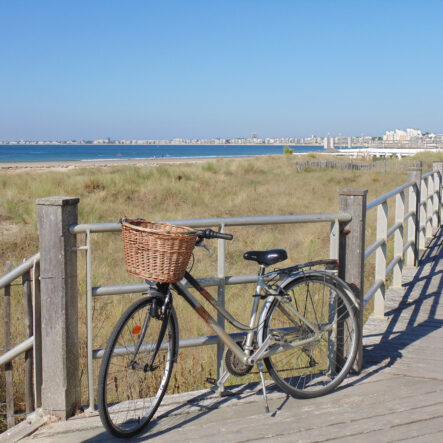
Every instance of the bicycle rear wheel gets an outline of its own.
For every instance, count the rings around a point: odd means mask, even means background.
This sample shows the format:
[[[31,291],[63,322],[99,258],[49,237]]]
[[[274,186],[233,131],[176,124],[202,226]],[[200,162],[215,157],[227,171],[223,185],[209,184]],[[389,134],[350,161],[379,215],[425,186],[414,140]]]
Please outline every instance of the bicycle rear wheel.
[[[176,336],[177,327],[175,314],[171,305],[169,314],[160,314],[160,308],[164,299],[160,297],[147,297],[136,301],[124,313],[114,328],[106,347],[100,369],[98,384],[98,402],[100,417],[105,428],[113,435],[119,437],[130,437],[138,433],[150,422],[162,400],[168,386],[177,349]],[[164,322],[165,333],[159,350],[153,363],[152,358]],[[134,357],[136,347],[141,343],[139,351]]]
[[[340,286],[337,279],[326,273],[325,274],[305,275],[290,282],[283,288],[289,297],[279,297],[274,300],[269,309],[263,329],[262,342],[271,333],[281,340],[272,346],[280,346],[292,342],[293,347],[264,359],[265,364],[274,381],[282,390],[295,397],[302,398],[310,398],[325,395],[337,387],[348,373],[355,359],[357,348],[358,329],[354,306],[348,295]],[[295,309],[305,320],[294,314]]]

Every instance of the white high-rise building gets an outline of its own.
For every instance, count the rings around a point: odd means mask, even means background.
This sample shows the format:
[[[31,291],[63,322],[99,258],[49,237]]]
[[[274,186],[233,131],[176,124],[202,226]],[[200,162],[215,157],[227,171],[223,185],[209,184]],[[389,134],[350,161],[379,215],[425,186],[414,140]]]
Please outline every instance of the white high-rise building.
[[[327,137],[324,138],[324,150],[329,149],[330,143],[330,136],[328,133]]]
[[[422,137],[422,133],[421,130],[408,128],[406,131],[398,129],[397,129],[393,131],[386,131],[385,135],[383,137],[383,141],[388,142],[398,142],[407,141],[414,137]]]

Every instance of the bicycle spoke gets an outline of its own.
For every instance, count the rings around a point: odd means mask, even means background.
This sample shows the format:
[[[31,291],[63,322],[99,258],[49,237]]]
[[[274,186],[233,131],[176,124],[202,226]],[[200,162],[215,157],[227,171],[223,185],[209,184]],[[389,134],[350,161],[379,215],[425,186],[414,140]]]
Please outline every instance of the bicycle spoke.
[[[356,346],[356,320],[350,311],[351,306],[346,295],[338,290],[335,285],[328,282],[329,276],[319,278],[306,276],[301,278],[285,292],[289,292],[291,307],[274,302],[268,319],[265,332],[282,329],[295,323],[294,318],[300,316],[301,322],[298,326],[297,336],[290,343],[296,346],[290,349],[282,346],[282,351],[274,354],[264,360],[269,371],[276,382],[283,390],[296,396],[305,397],[311,397],[321,395],[330,391],[339,383],[349,369],[351,360],[354,358]],[[350,348],[348,354],[338,361],[341,347],[346,350]],[[337,338],[337,324],[345,324],[343,330]],[[335,307],[338,301],[342,304],[341,310]],[[296,316],[294,311],[299,311]]]
[[[152,317],[148,323],[144,323],[149,312],[150,300],[146,298],[135,302],[124,314],[114,330],[110,340],[111,345],[106,347],[99,378],[99,410],[102,421],[106,428],[114,435],[120,437],[126,437],[134,435],[149,422],[159,405],[168,385],[173,363],[173,350],[175,346],[175,317],[171,316],[165,320]],[[164,321],[166,322],[165,336],[155,360],[155,370],[148,370],[144,369],[151,359]],[[134,357],[139,345],[141,351]],[[142,332],[142,325],[146,326]]]

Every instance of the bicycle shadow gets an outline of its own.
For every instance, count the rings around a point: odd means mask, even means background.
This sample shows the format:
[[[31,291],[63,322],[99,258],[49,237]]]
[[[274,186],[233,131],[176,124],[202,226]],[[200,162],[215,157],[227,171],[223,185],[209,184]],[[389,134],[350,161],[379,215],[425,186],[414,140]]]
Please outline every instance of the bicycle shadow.
[[[443,327],[443,320],[436,317],[437,310],[441,300],[443,288],[443,270],[439,269],[439,263],[443,258],[443,237],[441,231],[430,243],[412,280],[404,286],[406,290],[398,306],[384,313],[388,320],[386,330],[382,333],[379,343],[363,345],[363,375],[355,378],[348,386],[359,383],[393,366],[403,358],[405,348],[415,343],[439,329]],[[379,334],[368,334],[365,338],[376,338]]]
[[[233,391],[229,391],[229,395],[219,397],[211,390],[201,393],[181,404],[170,407],[162,408],[167,410],[165,410],[149,424],[147,429],[138,436],[125,440],[131,442],[140,442],[149,440],[180,428],[197,420],[226,405],[230,402],[234,404],[256,401],[262,401],[261,383],[257,382],[253,382],[244,385],[232,386]],[[85,442],[112,441],[121,441],[121,439],[115,438],[105,431],[89,439],[83,441]],[[289,397],[283,393],[283,399],[281,403],[270,416],[272,417],[276,415],[286,403]],[[268,395],[281,392],[274,384],[268,385],[266,387]],[[265,415],[264,408],[264,401],[263,404],[263,412]]]

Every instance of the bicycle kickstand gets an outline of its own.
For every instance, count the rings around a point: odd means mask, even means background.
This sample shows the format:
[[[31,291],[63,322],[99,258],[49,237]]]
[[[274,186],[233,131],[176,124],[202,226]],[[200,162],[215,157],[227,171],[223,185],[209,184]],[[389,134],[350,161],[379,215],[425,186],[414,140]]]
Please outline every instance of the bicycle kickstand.
[[[261,380],[262,384],[262,390],[265,403],[265,412],[268,413],[270,412],[268,404],[267,395],[266,389],[264,376],[263,371],[263,363],[260,361],[256,363],[259,370]]]

